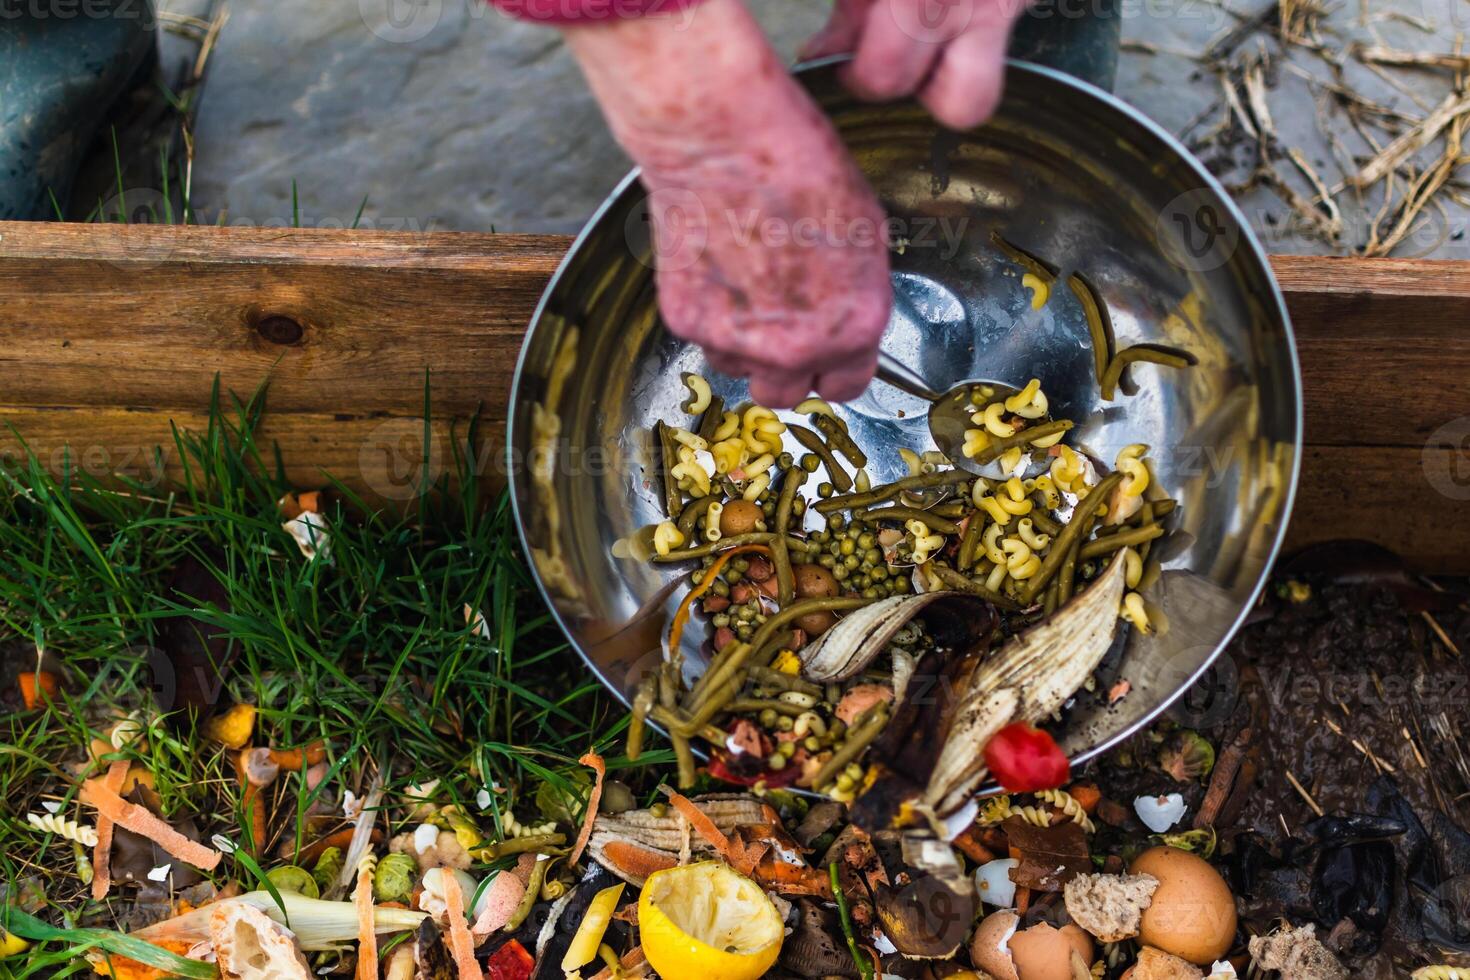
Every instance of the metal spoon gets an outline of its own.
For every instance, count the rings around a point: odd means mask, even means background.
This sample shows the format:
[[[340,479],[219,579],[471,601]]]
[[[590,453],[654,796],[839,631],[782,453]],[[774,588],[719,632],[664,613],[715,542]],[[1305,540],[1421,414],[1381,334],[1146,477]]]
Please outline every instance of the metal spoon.
[[[962,381],[942,394],[931,388],[917,372],[887,352],[879,350],[876,375],[878,379],[930,404],[928,418],[930,433],[936,447],[957,468],[995,479],[1003,478],[1005,474],[998,461],[982,465],[977,464],[963,453],[966,429],[975,428],[970,416],[976,409],[969,398],[974,386],[986,384],[1004,398],[1019,390],[1005,383],[977,380]]]

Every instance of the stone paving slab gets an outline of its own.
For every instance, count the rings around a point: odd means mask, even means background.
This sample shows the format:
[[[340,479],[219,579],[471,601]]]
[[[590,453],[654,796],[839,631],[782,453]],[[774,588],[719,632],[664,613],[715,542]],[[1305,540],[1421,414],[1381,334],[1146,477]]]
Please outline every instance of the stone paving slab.
[[[194,200],[202,220],[263,224],[289,221],[293,179],[299,187],[304,224],[349,223],[366,195],[363,225],[377,228],[574,232],[626,170],[629,163],[612,141],[571,60],[553,31],[508,20],[473,0],[231,0],[231,17],[212,60],[199,126]],[[1116,91],[1172,131],[1200,137],[1223,117],[1222,83],[1193,57],[1252,8],[1227,9],[1217,0],[1126,0],[1125,49]],[[1466,0],[1342,0],[1321,27],[1334,47],[1358,39],[1403,48],[1447,51],[1470,17]],[[1284,144],[1299,148],[1326,182],[1334,185],[1371,148],[1346,127],[1337,154],[1318,129],[1321,94],[1298,73],[1329,77],[1320,59],[1298,50],[1271,63],[1268,104]],[[1377,202],[1344,209],[1345,242],[1335,247],[1304,232],[1273,193],[1254,189],[1239,196],[1253,223],[1275,252],[1329,252],[1360,244]],[[1355,87],[1416,117],[1443,96],[1451,81],[1446,73],[1398,72],[1403,92],[1350,62],[1345,69]],[[827,5],[819,0],[751,0],[757,15],[786,57],[824,20]],[[1399,253],[1470,257],[1463,232],[1467,213],[1456,205],[1410,237]],[[1238,149],[1225,153],[1203,148],[1226,180],[1243,181],[1254,161]],[[1252,37],[1236,53],[1240,58],[1277,47]],[[1310,197],[1309,185],[1294,171],[1284,176]]]

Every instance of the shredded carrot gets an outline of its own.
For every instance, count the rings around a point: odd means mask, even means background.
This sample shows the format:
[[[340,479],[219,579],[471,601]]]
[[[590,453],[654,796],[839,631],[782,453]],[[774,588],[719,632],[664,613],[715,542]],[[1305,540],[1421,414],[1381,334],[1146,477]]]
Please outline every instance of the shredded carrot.
[[[59,686],[57,676],[47,671],[25,672],[18,675],[18,682],[25,707],[29,710],[35,709],[43,700],[52,701],[58,692]]]
[[[588,798],[584,821],[568,860],[568,865],[575,865],[581,856],[590,838],[597,815],[606,775],[606,766],[602,757],[594,752],[588,752],[578,761],[583,765],[588,766],[594,770],[595,780]]]
[[[352,825],[332,833],[318,840],[301,851],[296,863],[304,866],[314,864],[324,850],[330,847],[335,847],[344,851],[350,846],[355,829]],[[370,839],[373,844],[380,844],[382,840],[382,830],[374,829]]]
[[[114,980],[163,980],[176,975],[171,972],[160,968],[149,966],[116,953],[106,957],[98,956],[93,962],[94,972],[103,977],[110,977]],[[151,943],[158,947],[181,956],[186,955],[193,944],[182,940],[160,940]]]
[[[1029,886],[1017,885],[1014,897],[1015,911],[1019,914],[1024,914],[1029,905],[1032,895],[1032,890]],[[1024,860],[1021,850],[1014,846],[1008,846],[1008,856],[1013,859]]]
[[[378,980],[379,971],[377,942],[375,932],[373,890],[373,873],[369,867],[360,867],[353,895],[353,900],[357,917],[359,947],[356,966],[356,980]],[[446,870],[446,878],[453,876]]]
[[[191,840],[145,808],[126,801],[99,780],[94,779],[83,782],[79,796],[82,802],[97,809],[100,815],[131,831],[148,839],[166,851],[172,856],[201,870],[210,871],[217,867],[223,855],[218,851]]]
[[[658,788],[669,798],[670,802],[689,822],[693,830],[703,838],[723,857],[727,858],[731,852],[731,845],[729,840],[719,829],[711,819],[690,800],[664,784]]]
[[[1067,792],[1075,799],[1085,812],[1090,815],[1095,813],[1102,795],[1098,787],[1090,782],[1077,782],[1067,788]]]
[[[269,754],[270,760],[282,770],[293,771],[302,771],[325,760],[326,756],[326,748],[324,742],[316,741],[306,746],[283,750],[270,749]]]
[[[484,980],[484,973],[475,959],[473,938],[466,918],[463,894],[456,876],[452,870],[447,868],[442,871],[452,952],[461,980]]]
[[[964,831],[951,842],[954,847],[959,850],[977,864],[985,864],[995,859],[995,853],[984,845],[974,834],[974,827]]]
[[[114,832],[114,822],[100,814],[96,820],[97,842],[93,852],[94,875],[91,888],[93,899],[99,902],[105,898],[111,884],[110,869],[110,855]],[[103,779],[103,787],[114,793],[120,792],[131,764],[125,760],[117,760],[111,763]]]
[[[678,863],[676,858],[668,854],[638,845],[619,840],[612,840],[607,843],[603,850],[606,858],[624,874],[642,880],[659,871],[675,867]]]
[[[722,553],[704,574],[703,579],[687,593],[677,609],[672,622],[669,639],[669,649],[671,653],[678,650],[683,630],[689,618],[693,603],[702,595],[712,587],[719,573],[730,559],[737,554],[751,552],[759,552],[769,555],[770,549],[763,545],[754,544],[736,547]]]

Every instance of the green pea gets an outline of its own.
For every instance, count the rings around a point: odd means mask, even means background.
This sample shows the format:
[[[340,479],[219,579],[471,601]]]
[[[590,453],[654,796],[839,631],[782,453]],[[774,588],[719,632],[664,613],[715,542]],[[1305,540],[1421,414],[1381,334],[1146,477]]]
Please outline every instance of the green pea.
[[[871,578],[876,582],[882,582],[888,579],[890,575],[890,571],[886,564],[875,564],[870,573]]]
[[[777,458],[777,465],[783,471],[789,470],[794,464],[794,456],[789,452],[782,452]]]
[[[864,531],[860,533],[858,540],[858,546],[864,550],[875,549],[877,542],[876,536],[870,531]]]
[[[787,764],[787,758],[778,753],[772,755],[765,760],[768,768],[774,771],[780,771],[784,769]]]
[[[808,752],[814,753],[820,750],[821,746],[819,739],[814,736],[809,736],[804,740],[803,744]]]
[[[856,550],[856,543],[850,538],[844,538],[839,545],[839,553],[844,556],[850,556],[854,554]]]
[[[842,560],[842,565],[850,571],[856,571],[859,567],[861,563],[859,557],[855,554],[848,553]]]
[[[794,726],[794,720],[788,716],[783,715],[778,717],[777,722],[777,728],[784,732],[791,731]]]
[[[861,593],[863,598],[871,600],[879,598],[879,593],[878,589],[872,586],[868,586],[863,588]]]
[[[718,596],[727,597],[730,591],[728,583],[725,580],[717,578],[712,586],[712,591]]]
[[[820,498],[830,498],[835,492],[833,485],[829,482],[824,481],[818,485],[817,492]]]
[[[772,709],[767,708],[762,710],[758,717],[761,727],[769,729],[776,725],[778,716],[777,712]]]
[[[836,558],[831,554],[823,554],[818,557],[818,562],[821,566],[832,570],[836,564]]]
[[[821,460],[816,454],[807,453],[802,456],[800,460],[800,464],[803,469],[810,473],[814,472],[821,466]]]
[[[713,615],[710,622],[717,628],[729,627],[731,621],[730,616],[726,613],[722,612]]]
[[[836,564],[832,569],[833,576],[840,582],[845,581],[851,573],[845,564]]]

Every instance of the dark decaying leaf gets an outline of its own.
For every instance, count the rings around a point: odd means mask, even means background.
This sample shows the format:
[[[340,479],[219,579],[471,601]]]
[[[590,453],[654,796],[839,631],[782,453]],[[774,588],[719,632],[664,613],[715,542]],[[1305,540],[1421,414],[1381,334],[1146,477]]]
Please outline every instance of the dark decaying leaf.
[[[214,627],[187,614],[179,614],[164,619],[159,628],[157,648],[152,657],[153,693],[160,710],[181,723],[192,711],[202,720],[218,706],[227,672],[236,653],[235,645]],[[225,588],[203,562],[189,554],[175,566],[165,593],[171,601],[188,608],[214,608],[223,612],[229,612],[229,599]]]
[[[457,980],[458,972],[440,931],[432,919],[425,919],[420,925],[414,937],[414,949],[415,967],[414,980]]]
[[[800,899],[797,926],[783,944],[779,962],[781,967],[800,977],[821,978],[835,976],[854,977],[858,974],[854,962],[840,939],[840,928],[835,909],[825,908],[810,899]]]
[[[1331,929],[1344,918],[1350,918],[1360,931],[1377,935],[1386,927],[1392,905],[1396,875],[1396,862],[1392,846],[1383,840],[1324,849],[1314,871],[1312,897],[1316,921],[1325,929]]]
[[[1018,817],[1010,817],[1003,825],[1009,844],[1018,851],[1019,865],[1010,871],[1010,877],[1016,884],[1044,892],[1059,892],[1070,878],[1093,870],[1086,834],[1080,825],[1068,820],[1044,828],[1035,826]]]

